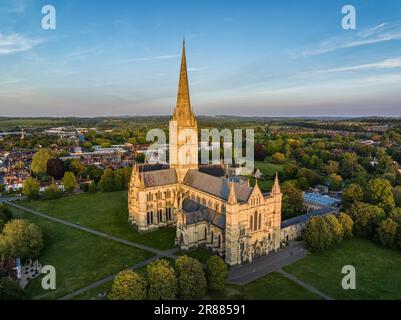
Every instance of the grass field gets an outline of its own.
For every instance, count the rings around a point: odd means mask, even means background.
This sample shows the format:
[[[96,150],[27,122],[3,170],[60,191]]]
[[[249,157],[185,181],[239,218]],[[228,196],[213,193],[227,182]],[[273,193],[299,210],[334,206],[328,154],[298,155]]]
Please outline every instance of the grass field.
[[[165,250],[173,247],[176,232],[174,228],[165,228],[157,231],[141,234],[135,231],[132,226],[128,223],[127,191],[119,191],[110,193],[80,194],[69,197],[64,197],[54,200],[21,201],[19,204],[62,219],[72,222],[125,239],[136,242],[155,248]]]
[[[255,161],[255,167],[259,169],[263,175],[271,177],[274,177],[275,173],[278,172],[280,172],[279,173],[283,171],[284,165],[282,164],[274,164],[270,162],[259,161]]]
[[[312,255],[283,269],[292,274],[298,278],[314,286],[323,292],[335,299],[401,299],[401,251],[384,248],[368,240],[355,239],[345,242],[321,255]],[[356,290],[344,290],[341,285],[341,281],[344,276],[341,272],[343,265],[353,265],[356,269]]]
[[[39,259],[42,265],[53,265],[56,269],[56,279],[57,289],[52,291],[44,291],[41,287],[41,277],[34,280],[29,284],[26,290],[30,297],[36,299],[53,299],[61,297],[73,291],[90,284],[99,279],[122,270],[141,261],[148,259],[153,255],[142,250],[123,245],[109,240],[44,219],[14,208],[12,208],[13,214],[16,218],[22,218],[30,221],[38,225],[43,231],[45,238],[45,247]]]
[[[223,293],[215,292],[209,294],[206,298],[209,299],[236,299],[259,300],[278,300],[282,299],[289,300],[310,300],[319,299],[319,297],[278,273],[274,272],[243,286],[235,285],[228,285]]]

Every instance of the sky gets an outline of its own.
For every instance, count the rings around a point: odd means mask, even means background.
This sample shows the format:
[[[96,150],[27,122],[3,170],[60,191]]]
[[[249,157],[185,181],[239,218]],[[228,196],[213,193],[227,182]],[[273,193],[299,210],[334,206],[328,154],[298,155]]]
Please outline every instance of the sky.
[[[0,116],[108,116],[171,115],[176,102],[182,40],[185,36],[192,107],[197,115],[290,116],[401,116],[401,0],[332,0],[328,1],[314,0],[248,0],[158,0],[0,0]],[[43,5],[53,5],[56,10],[56,30],[44,30],[41,25]],[[341,22],[344,16],[341,11],[344,5],[353,5],[356,10],[356,30],[343,30]]]

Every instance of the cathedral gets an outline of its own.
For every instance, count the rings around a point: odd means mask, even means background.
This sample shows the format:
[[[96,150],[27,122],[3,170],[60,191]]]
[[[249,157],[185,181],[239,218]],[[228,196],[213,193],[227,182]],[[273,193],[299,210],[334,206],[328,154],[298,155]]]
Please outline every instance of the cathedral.
[[[135,165],[132,172],[128,195],[129,221],[140,232],[146,232],[169,226],[176,226],[175,244],[184,251],[203,246],[224,257],[228,265],[233,266],[252,261],[253,259],[280,249],[281,213],[282,196],[277,175],[271,193],[262,193],[257,183],[253,188],[246,182],[240,182],[228,177],[222,165],[199,165],[198,160],[198,125],[190,101],[185,48],[185,41],[183,46],[176,107],[169,125],[169,164],[145,164]]]

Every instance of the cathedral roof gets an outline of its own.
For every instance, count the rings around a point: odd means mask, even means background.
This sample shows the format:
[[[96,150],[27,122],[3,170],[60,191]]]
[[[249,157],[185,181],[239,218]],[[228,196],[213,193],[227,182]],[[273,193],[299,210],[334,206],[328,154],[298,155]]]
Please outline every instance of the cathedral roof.
[[[142,173],[144,181],[145,187],[153,187],[157,186],[168,185],[177,183],[177,177],[175,169],[163,169],[161,170],[147,171]]]
[[[223,213],[219,213],[190,199],[185,199],[182,204],[182,208],[186,217],[186,225],[194,224],[198,222],[205,221],[213,224],[222,229],[225,229],[226,225],[226,215]]]
[[[229,197],[230,189],[229,181],[222,177],[217,177],[206,174],[197,170],[189,170],[186,175],[184,180],[184,184],[212,195],[219,197],[219,198],[227,201]],[[246,202],[252,192],[252,188],[244,184],[234,183],[234,188],[236,197],[238,202]]]
[[[216,165],[200,165],[198,169],[201,172],[217,177],[221,177],[225,176],[225,172],[223,166],[219,164],[214,164]]]

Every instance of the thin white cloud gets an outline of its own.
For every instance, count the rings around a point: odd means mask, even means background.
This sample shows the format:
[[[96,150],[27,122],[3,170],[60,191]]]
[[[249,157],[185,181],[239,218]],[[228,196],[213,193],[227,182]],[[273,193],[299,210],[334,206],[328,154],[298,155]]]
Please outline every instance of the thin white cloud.
[[[310,48],[305,50],[299,54],[296,55],[297,58],[302,57],[306,57],[319,55],[342,49],[350,48],[378,43],[395,40],[401,40],[401,21],[397,21],[395,22],[385,23],[369,28],[361,30],[354,35],[349,35],[331,38],[324,41],[317,47]]]
[[[373,63],[351,66],[341,67],[323,70],[319,70],[311,73],[324,74],[329,73],[346,72],[364,70],[368,70],[389,69],[400,68],[401,66],[401,58],[395,58],[393,59],[388,59],[381,61]]]
[[[108,66],[122,64],[134,62],[141,62],[157,60],[165,60],[174,59],[180,57],[180,55],[176,54],[174,55],[162,55],[150,57],[137,58],[121,60],[117,61],[113,61],[104,65]]]
[[[28,4],[26,0],[12,0],[10,6],[7,11],[9,13],[15,13],[20,14],[25,13],[25,12],[27,8]]]
[[[15,33],[8,35],[4,35],[0,33],[0,55],[4,55],[11,54],[19,52],[28,51],[37,45],[44,41],[41,39],[32,39],[20,34]]]

